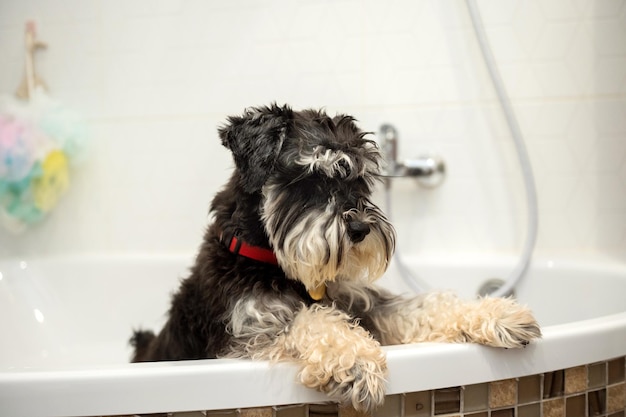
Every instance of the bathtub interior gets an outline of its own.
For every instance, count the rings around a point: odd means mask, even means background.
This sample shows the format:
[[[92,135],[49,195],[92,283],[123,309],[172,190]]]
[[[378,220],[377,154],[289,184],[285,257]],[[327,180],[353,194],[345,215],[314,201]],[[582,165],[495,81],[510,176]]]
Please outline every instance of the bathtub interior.
[[[68,259],[36,261],[3,261],[3,278],[0,284],[0,327],[13,343],[0,345],[1,362],[4,368],[79,367],[87,365],[106,365],[128,363],[132,351],[127,343],[133,328],[139,327],[159,329],[164,323],[170,295],[185,273],[187,262],[181,259],[164,258],[156,260],[121,258],[117,259]]]
[[[32,260],[3,260],[0,264],[0,328],[7,343],[0,344],[0,370],[35,369],[53,367],[105,366],[127,363],[132,352],[127,342],[133,328],[160,329],[163,325],[171,294],[186,275],[192,259],[184,256],[166,257],[91,258]],[[626,292],[626,276],[623,267],[563,261],[546,261],[536,260],[529,275],[516,291],[518,299],[532,308],[543,327],[564,324],[623,312],[626,308],[622,297]],[[409,260],[409,265],[433,287],[451,289],[466,297],[475,297],[476,290],[486,278],[506,276],[513,262],[507,259],[486,261],[470,258],[451,261],[417,259]],[[378,282],[396,292],[407,292],[408,288],[393,264],[387,274]]]

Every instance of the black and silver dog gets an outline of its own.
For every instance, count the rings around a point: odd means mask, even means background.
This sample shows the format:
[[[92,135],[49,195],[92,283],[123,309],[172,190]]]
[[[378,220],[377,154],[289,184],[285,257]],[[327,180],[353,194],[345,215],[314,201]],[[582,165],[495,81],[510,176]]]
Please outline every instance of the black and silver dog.
[[[213,217],[191,273],[174,296],[166,325],[157,336],[148,331],[136,331],[131,341],[135,348],[133,362],[230,357],[294,362],[300,367],[299,378],[303,384],[329,394],[332,399],[360,410],[371,410],[384,403],[386,363],[381,345],[413,343],[422,341],[471,342],[506,348],[522,347],[540,335],[539,327],[529,310],[510,299],[490,298],[463,302],[450,293],[438,292],[403,298],[371,284],[386,271],[395,247],[395,231],[382,212],[370,199],[382,162],[377,145],[358,129],[352,117],[343,115],[331,117],[317,110],[296,111],[275,105],[246,110],[242,116],[234,116],[218,131],[223,144],[232,152],[236,168],[225,188],[215,196],[211,206]]]

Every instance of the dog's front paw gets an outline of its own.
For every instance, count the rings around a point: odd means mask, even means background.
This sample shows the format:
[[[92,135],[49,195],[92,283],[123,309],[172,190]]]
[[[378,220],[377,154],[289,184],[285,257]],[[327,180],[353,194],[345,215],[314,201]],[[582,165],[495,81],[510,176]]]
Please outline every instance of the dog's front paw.
[[[371,411],[384,403],[385,393],[385,386],[386,362],[383,351],[377,348],[372,355],[365,357],[361,355],[355,357],[354,352],[348,352],[331,360],[327,357],[315,362],[309,362],[302,370],[300,374],[301,382],[308,387],[315,388],[326,393],[332,398],[344,405],[350,405],[358,411]]]
[[[284,341],[279,343],[285,352],[300,365],[299,379],[302,384],[328,394],[334,400],[345,406],[352,406],[359,411],[370,411],[383,404],[386,385],[385,377],[387,369],[385,354],[380,345],[371,334],[354,322],[344,313],[333,307],[316,305],[303,309],[297,314],[289,330],[283,337]]]
[[[472,328],[470,336],[476,342],[495,347],[514,348],[524,347],[532,341],[541,337],[541,331],[539,326],[530,309],[518,303],[514,300],[510,298],[491,298],[487,297],[480,301],[478,311],[478,322],[475,322]]]

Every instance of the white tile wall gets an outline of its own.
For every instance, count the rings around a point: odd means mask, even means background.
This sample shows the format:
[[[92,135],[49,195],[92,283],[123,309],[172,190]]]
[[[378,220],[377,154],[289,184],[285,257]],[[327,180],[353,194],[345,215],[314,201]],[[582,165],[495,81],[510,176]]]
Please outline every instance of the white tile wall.
[[[465,3],[459,0],[263,0],[212,1],[194,0],[75,0],[56,2],[40,0],[5,0],[0,3],[0,93],[13,93],[21,78],[23,23],[28,19],[36,19],[40,36],[50,47],[38,56],[37,65],[55,97],[85,114],[93,131],[89,158],[74,173],[71,189],[47,221],[16,237],[0,230],[0,256],[95,252],[194,252],[200,240],[210,199],[229,174],[230,158],[214,132],[226,115],[272,101],[287,102],[297,108],[318,106],[355,115],[365,130],[376,131],[383,121],[395,124],[401,135],[400,154],[406,158],[425,152],[439,153],[448,161],[449,175],[444,186],[436,190],[419,189],[410,179],[394,183],[393,212],[403,253],[468,252],[516,254],[523,243],[526,217],[523,187],[511,139],[475,41]],[[486,30],[524,132],[537,179],[541,226],[536,252],[546,255],[601,253],[626,260],[626,6],[624,0],[478,0]]]

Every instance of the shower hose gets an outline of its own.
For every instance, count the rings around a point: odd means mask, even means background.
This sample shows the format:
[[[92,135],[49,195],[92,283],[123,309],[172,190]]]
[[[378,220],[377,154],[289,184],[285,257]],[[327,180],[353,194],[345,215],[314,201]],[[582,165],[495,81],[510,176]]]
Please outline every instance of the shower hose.
[[[478,7],[475,0],[466,0],[467,5],[474,30],[485,64],[490,76],[515,146],[523,178],[526,196],[527,210],[527,228],[525,240],[519,260],[501,286],[488,295],[495,297],[510,295],[515,287],[525,275],[530,263],[537,236],[538,224],[538,216],[537,199],[534,178],[530,161],[519,124],[513,109],[487,39]],[[423,292],[430,288],[427,282],[413,274],[409,267],[403,262],[401,254],[396,250],[394,260],[397,268],[404,281],[408,284],[411,289],[417,292]],[[390,189],[386,187],[385,196],[385,201],[388,213],[391,213],[391,204]]]

